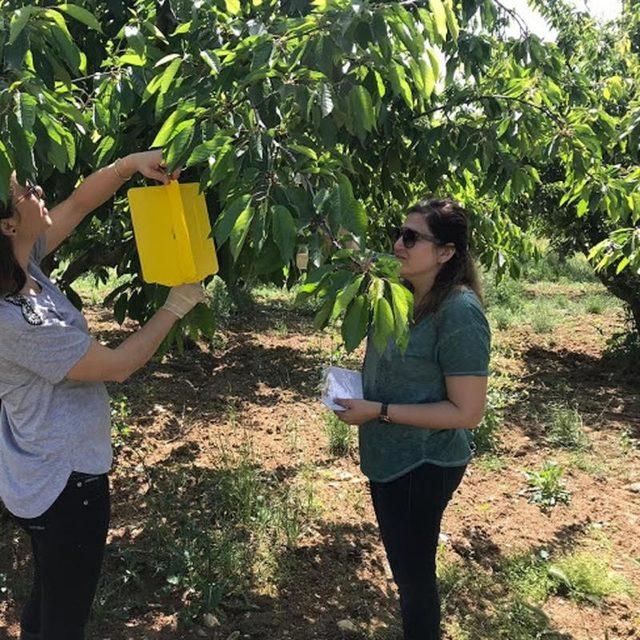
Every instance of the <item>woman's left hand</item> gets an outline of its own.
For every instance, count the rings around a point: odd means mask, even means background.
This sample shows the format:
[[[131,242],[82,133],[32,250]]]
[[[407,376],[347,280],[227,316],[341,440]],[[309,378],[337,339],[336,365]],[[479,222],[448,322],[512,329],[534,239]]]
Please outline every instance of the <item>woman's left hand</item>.
[[[342,421],[348,424],[356,425],[360,425],[368,421],[376,419],[380,415],[381,407],[381,403],[362,399],[334,399],[335,403],[346,408],[344,411],[335,411],[336,416]]]
[[[122,162],[126,165],[128,171],[132,174],[138,172],[148,178],[156,180],[164,184],[168,184],[170,180],[177,180],[180,174],[180,169],[176,169],[173,173],[169,174],[166,170],[166,164],[163,159],[162,151],[158,149],[154,149],[149,151],[134,153],[124,158]]]

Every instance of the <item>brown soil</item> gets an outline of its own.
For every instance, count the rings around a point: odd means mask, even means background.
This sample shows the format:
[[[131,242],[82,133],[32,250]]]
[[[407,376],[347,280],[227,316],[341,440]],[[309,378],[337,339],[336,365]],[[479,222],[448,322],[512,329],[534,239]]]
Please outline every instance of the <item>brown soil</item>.
[[[322,506],[321,516],[286,559],[288,573],[276,591],[250,594],[247,601],[230,599],[220,610],[219,626],[183,628],[176,613],[181,603],[158,597],[149,584],[147,600],[121,620],[106,614],[94,637],[100,640],[192,638],[343,639],[337,621],[350,618],[364,633],[360,637],[397,638],[397,605],[364,481],[358,470],[357,455],[339,459],[328,455],[321,408],[317,400],[320,372],[334,346],[330,335],[313,333],[308,319],[272,306],[261,306],[221,333],[217,346],[194,349],[153,364],[113,391],[127,395],[132,411],[133,439],[120,453],[113,474],[113,512],[110,544],[134,545],[148,526],[149,469],[171,470],[174,465],[189,464],[198,469],[215,470],[223,450],[235,451],[250,441],[260,464],[284,478],[310,465],[317,497]],[[501,457],[504,466],[498,472],[475,462],[445,515],[443,529],[446,539],[445,560],[482,571],[496,571],[503,559],[520,551],[548,550],[553,555],[577,546],[589,548],[596,530],[605,539],[616,571],[624,575],[640,594],[640,495],[627,487],[640,481],[640,373],[603,356],[606,340],[621,324],[614,312],[593,318],[589,326],[582,320],[565,324],[550,335],[537,335],[527,328],[513,328],[497,336],[493,370],[516,399],[507,409],[502,434]],[[524,470],[537,469],[549,458],[568,464],[569,454],[550,449],[543,441],[543,409],[555,400],[576,403],[593,445],[588,457],[597,464],[597,471],[566,466],[572,502],[546,513],[523,497]],[[543,606],[551,630],[574,640],[640,639],[640,615],[634,597],[618,596],[599,605],[578,604],[556,595]],[[10,585],[27,581],[26,548],[19,533],[0,517],[0,569]],[[17,603],[0,595],[0,638],[17,638]],[[106,341],[119,341],[123,333],[101,309],[89,310],[93,331]],[[456,606],[474,610],[492,605],[453,598]],[[107,559],[105,571],[121,571]]]

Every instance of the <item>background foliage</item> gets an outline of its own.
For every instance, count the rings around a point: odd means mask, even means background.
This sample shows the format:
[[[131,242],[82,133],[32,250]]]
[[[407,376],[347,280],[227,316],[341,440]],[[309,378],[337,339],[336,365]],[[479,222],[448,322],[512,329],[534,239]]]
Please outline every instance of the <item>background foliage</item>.
[[[385,230],[399,223],[407,206],[425,194],[452,195],[471,209],[476,254],[485,266],[517,277],[523,258],[536,254],[530,234],[543,230],[563,252],[577,250],[588,253],[608,289],[625,301],[640,328],[640,238],[638,52],[640,13],[636,2],[627,1],[621,22],[601,27],[560,0],[534,0],[558,32],[556,43],[543,42],[497,0],[439,0],[400,2],[325,0],[140,0],[129,2],[90,0],[77,4],[0,1],[0,197],[6,198],[10,170],[15,167],[19,180],[38,179],[53,202],[64,198],[82,176],[124,154],[153,146],[163,147],[170,166],[185,166],[184,179],[199,181],[206,194],[221,261],[221,274],[231,291],[261,280],[301,287],[301,296],[319,298],[318,328],[343,317],[342,332],[348,350],[358,345],[373,322],[375,343],[383,345],[391,334],[402,341],[413,301],[397,282],[395,262],[383,255],[390,247]],[[117,199],[96,212],[58,255],[61,284],[74,299],[73,282],[87,270],[106,280],[108,267],[115,267],[122,280],[108,298],[120,322],[127,316],[144,321],[164,298],[162,289],[142,282],[124,198]],[[192,330],[212,331],[212,314],[199,308],[186,321]],[[506,24],[514,18],[521,27],[518,37],[507,36]]]

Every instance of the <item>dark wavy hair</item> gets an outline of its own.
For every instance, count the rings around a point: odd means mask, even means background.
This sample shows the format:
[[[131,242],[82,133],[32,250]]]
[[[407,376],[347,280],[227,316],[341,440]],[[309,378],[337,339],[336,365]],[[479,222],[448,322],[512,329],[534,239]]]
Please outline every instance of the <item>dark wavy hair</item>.
[[[10,238],[4,234],[0,232],[0,296],[14,294],[21,290],[26,284],[26,275],[23,269],[16,259]],[[6,204],[0,200],[0,220],[12,217],[14,212],[10,199]]]
[[[453,289],[465,286],[470,288],[482,302],[482,293],[479,279],[469,247],[470,233],[467,212],[460,204],[449,198],[442,199],[430,199],[419,202],[409,209],[408,214],[415,213],[423,215],[430,231],[442,245],[452,244],[455,248],[455,254],[442,265],[429,292],[420,300],[415,301],[414,321],[418,322],[427,315],[436,311]]]

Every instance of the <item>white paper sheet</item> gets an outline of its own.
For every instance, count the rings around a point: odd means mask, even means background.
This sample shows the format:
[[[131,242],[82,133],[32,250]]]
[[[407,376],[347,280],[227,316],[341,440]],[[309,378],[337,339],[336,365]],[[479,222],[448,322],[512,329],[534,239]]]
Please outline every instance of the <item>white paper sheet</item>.
[[[328,408],[338,411],[344,410],[344,408],[332,402],[334,398],[349,399],[363,399],[363,394],[362,377],[360,372],[333,366],[329,366],[324,373],[324,380],[322,397],[322,401]]]

